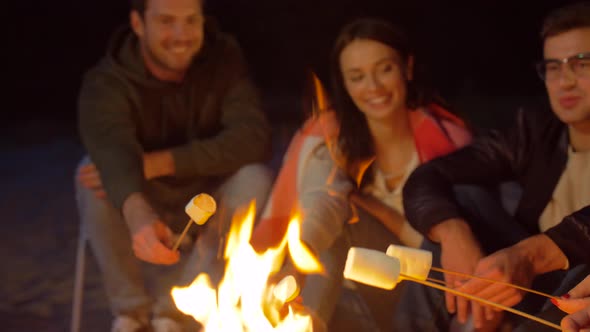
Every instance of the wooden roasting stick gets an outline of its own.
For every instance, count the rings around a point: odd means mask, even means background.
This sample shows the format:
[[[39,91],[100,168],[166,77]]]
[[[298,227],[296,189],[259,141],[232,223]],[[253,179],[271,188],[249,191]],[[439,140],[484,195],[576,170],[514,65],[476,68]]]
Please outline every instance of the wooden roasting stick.
[[[448,285],[447,284],[445,281],[436,279],[434,278],[428,278],[425,280],[432,282],[440,284],[444,286]]]
[[[454,294],[460,296],[466,297],[467,293],[464,293],[447,287],[447,282],[433,278],[428,278],[424,281],[407,276],[403,275],[399,275],[405,279],[426,285],[427,286],[443,290]],[[555,297],[541,292],[524,288],[517,285],[512,284],[503,282],[499,282],[495,280],[478,277],[456,272],[450,271],[448,273],[455,274],[461,276],[467,277],[471,277],[485,281],[494,282],[504,284],[533,293],[551,298]],[[542,322],[537,318],[523,312],[521,316],[531,319],[554,328],[558,326],[548,321],[549,325]],[[512,310],[504,309],[504,306],[490,301],[484,302],[479,300],[475,300],[487,304],[487,302],[494,303],[494,306],[508,311],[513,312],[514,309],[507,307]],[[436,271],[442,272],[447,271],[443,269],[431,268]],[[483,298],[480,300],[484,300]],[[561,330],[560,328],[557,329]]]
[[[559,326],[555,324],[537,317],[515,309],[466,293],[458,291],[448,287],[440,285],[436,283],[430,281],[426,281],[414,278],[406,275],[400,274],[401,278],[418,283],[437,289],[459,296],[475,301],[506,311],[510,312],[523,317],[537,322],[560,331],[563,331]]]
[[[191,225],[193,221],[192,219],[189,219],[183,231],[179,237],[178,237],[171,250],[174,251],[176,251],[181,243],[183,238],[186,236],[187,232]]]
[[[507,311],[561,331],[560,326],[518,310],[488,300],[483,298],[447,287],[442,281],[428,278],[428,274],[431,268],[431,253],[427,251],[393,245],[387,249],[387,253],[365,248],[353,247],[349,249],[344,271],[345,278],[366,284],[371,286],[390,290],[403,280],[407,280],[440,290],[502,310]]]
[[[551,299],[557,299],[557,297],[528,288],[503,281],[480,277],[465,273],[457,272],[435,267],[432,266],[432,253],[425,250],[410,248],[398,245],[390,245],[387,250],[386,255],[399,259],[407,274],[415,276],[420,275],[422,280],[426,279],[430,271],[435,271],[458,276],[470,279],[476,279],[492,283],[501,284],[530,293],[536,294]]]
[[[431,267],[431,270],[448,274],[450,274],[467,278],[480,280],[492,283],[500,284],[515,288],[523,291],[535,294],[551,299],[558,299],[558,297],[545,293],[514,284],[502,281],[486,278],[476,276],[464,273],[446,270],[441,268]]]

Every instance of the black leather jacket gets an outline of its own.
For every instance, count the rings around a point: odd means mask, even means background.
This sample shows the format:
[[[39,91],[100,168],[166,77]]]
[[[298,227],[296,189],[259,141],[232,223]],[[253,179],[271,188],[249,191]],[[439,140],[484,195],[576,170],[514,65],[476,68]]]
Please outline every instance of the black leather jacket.
[[[470,145],[454,153],[422,165],[409,178],[404,188],[404,207],[407,218],[411,225],[424,235],[435,225],[449,218],[460,217],[457,204],[453,197],[453,186],[463,184],[493,186],[505,181],[518,181],[524,190],[514,218],[531,234],[539,234],[538,219],[549,201],[567,162],[568,135],[566,126],[550,112],[533,112],[520,110],[517,115],[516,121],[512,128],[503,132],[495,131],[477,139]],[[566,217],[561,223],[545,232],[562,250],[568,258],[571,266],[581,263],[590,263],[590,205]]]

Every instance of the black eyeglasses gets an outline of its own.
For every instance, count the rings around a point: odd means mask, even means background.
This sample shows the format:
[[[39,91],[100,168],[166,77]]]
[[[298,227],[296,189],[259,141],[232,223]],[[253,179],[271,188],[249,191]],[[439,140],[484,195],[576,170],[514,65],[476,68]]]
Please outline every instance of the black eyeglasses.
[[[538,62],[536,65],[537,72],[540,78],[545,81],[552,81],[558,79],[562,76],[564,65],[567,65],[577,78],[590,78],[590,52],[586,53],[582,53],[569,57],[561,59],[546,59]]]

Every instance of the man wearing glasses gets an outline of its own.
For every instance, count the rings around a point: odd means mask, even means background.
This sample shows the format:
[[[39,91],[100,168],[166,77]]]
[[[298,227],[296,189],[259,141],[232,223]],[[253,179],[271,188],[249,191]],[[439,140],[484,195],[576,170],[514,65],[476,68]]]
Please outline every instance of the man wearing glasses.
[[[493,131],[462,150],[419,167],[408,180],[404,190],[404,206],[409,222],[426,237],[424,248],[435,252],[435,262],[445,269],[503,281],[560,295],[566,293],[586,273],[584,264],[590,263],[590,3],[578,3],[554,11],[546,18],[541,35],[544,43],[543,60],[538,63],[537,69],[546,86],[552,112],[519,111],[513,128],[504,132]],[[458,321],[464,324],[471,315],[475,328],[492,331],[498,324],[500,315],[488,307],[417,285],[407,284],[402,301],[407,306],[394,316],[395,331],[447,331],[455,314]],[[520,290],[505,285],[474,279],[465,279],[446,274],[444,280],[448,286],[510,307],[515,306],[530,313],[539,312],[546,299],[527,296]],[[505,181],[516,181],[522,186],[522,195],[514,216],[506,213],[498,202],[476,201],[474,210],[468,206],[475,196],[461,197],[458,185],[496,186]],[[544,314],[551,314],[544,318],[559,324],[560,312],[548,303]],[[517,331],[543,331],[543,325],[527,322],[518,327]],[[444,277],[433,273],[434,278]]]

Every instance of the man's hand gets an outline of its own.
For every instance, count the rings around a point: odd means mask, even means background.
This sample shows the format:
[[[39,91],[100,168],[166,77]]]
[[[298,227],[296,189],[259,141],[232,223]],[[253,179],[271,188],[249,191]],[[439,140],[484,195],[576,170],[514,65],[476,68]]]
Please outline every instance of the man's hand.
[[[138,258],[151,263],[168,265],[176,263],[179,258],[179,253],[171,250],[166,246],[171,247],[173,242],[171,230],[162,222],[157,214],[148,203],[143,194],[139,192],[130,194],[123,204],[122,213],[131,233],[134,253]]]
[[[430,232],[432,240],[440,242],[441,246],[441,262],[442,268],[451,271],[472,274],[483,254],[479,244],[465,221],[461,219],[449,219],[435,226]],[[466,323],[469,313],[469,301],[464,298],[455,296],[449,293],[445,293],[446,306],[449,313],[456,313],[458,320],[462,323]],[[455,275],[449,274],[444,275],[447,286],[454,288],[460,287],[463,283],[463,279]],[[472,305],[472,313],[477,314],[481,314],[481,307],[477,304]]]
[[[529,288],[537,275],[563,268],[566,264],[567,260],[564,254],[550,238],[545,235],[541,234],[527,238],[510,247],[501,250],[483,259],[478,263],[474,274],[479,277],[497,280]],[[487,282],[482,280],[472,279],[460,288],[458,290],[507,306],[511,307],[520,302],[524,295],[523,291],[507,285]],[[475,326],[483,322],[482,314],[473,312]],[[492,308],[486,307],[486,317],[489,321],[494,315]]]
[[[85,187],[93,191],[96,196],[101,199],[104,199],[106,196],[101,179],[100,174],[94,164],[95,163],[89,163],[82,166],[78,169],[77,178],[80,183]]]
[[[143,164],[144,176],[146,180],[148,180],[162,176],[171,176],[175,174],[175,165],[173,156],[171,150],[157,150],[159,151],[154,151],[143,154]]]
[[[172,246],[172,232],[165,224],[160,221],[153,222],[155,223],[142,226],[137,231],[132,234],[133,248],[135,254],[138,258],[150,263],[165,265],[172,265],[179,261],[179,253],[168,248]]]
[[[174,160],[171,152],[167,150],[162,150],[160,151],[155,151],[143,154],[143,162],[144,178],[147,180],[162,176],[169,176],[175,174],[175,169]],[[93,191],[96,196],[101,199],[107,198],[104,189],[100,173],[93,162],[87,164],[82,166],[78,169],[77,178],[80,183],[85,187]]]
[[[509,247],[484,258],[478,262],[474,275],[484,278],[506,282],[526,287],[530,287],[535,276],[532,264],[525,256],[514,247]],[[499,284],[476,279],[472,279],[457,290],[467,293],[510,307],[514,306],[521,301],[524,295],[523,291],[507,285]],[[484,320],[483,312],[480,310],[472,312],[475,327],[482,327]],[[498,310],[484,305],[485,315],[485,319],[492,320],[495,316],[494,311]]]

